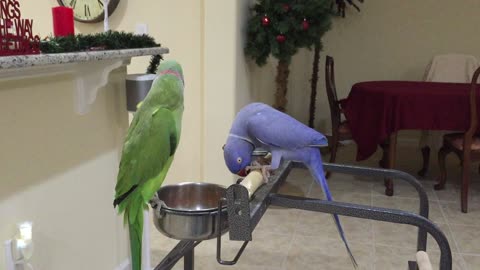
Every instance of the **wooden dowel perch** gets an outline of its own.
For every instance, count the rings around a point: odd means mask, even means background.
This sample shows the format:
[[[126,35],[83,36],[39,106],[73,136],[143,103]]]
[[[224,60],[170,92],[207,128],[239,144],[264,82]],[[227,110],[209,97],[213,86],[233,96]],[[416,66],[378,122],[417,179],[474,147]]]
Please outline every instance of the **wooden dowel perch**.
[[[427,253],[424,251],[419,251],[416,253],[416,257],[418,268],[420,270],[433,270],[433,268]]]
[[[253,194],[264,182],[262,174],[260,170],[253,170],[246,176],[240,184],[241,185],[245,187],[247,189],[249,194],[250,199]]]

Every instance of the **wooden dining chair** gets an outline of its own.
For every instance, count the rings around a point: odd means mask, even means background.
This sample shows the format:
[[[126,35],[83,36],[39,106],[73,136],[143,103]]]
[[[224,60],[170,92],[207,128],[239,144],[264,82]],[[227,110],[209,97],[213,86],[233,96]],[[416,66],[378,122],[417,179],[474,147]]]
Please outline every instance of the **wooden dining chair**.
[[[345,141],[353,140],[348,121],[341,119],[344,112],[341,106],[341,101],[338,99],[335,82],[334,62],[334,58],[330,56],[326,56],[326,66],[325,70],[326,86],[326,90],[328,99],[331,118],[332,134],[329,138],[330,158],[329,163],[335,163],[337,151],[340,142]],[[387,141],[380,145],[383,151],[382,159],[378,162],[380,167],[387,168],[388,160],[387,161],[388,156],[389,142]],[[332,174],[328,171],[326,175],[326,179]]]
[[[472,78],[469,95],[470,111],[470,126],[465,133],[453,133],[444,135],[443,140],[443,145],[439,151],[438,155],[438,159],[440,170],[440,176],[438,180],[438,184],[434,185],[435,190],[439,190],[444,189],[446,180],[446,165],[445,163],[446,155],[453,152],[458,156],[462,163],[461,201],[461,210],[466,214],[468,206],[468,192],[470,180],[470,173],[471,161],[480,161],[480,136],[476,133],[478,124],[477,107],[476,103],[477,81],[480,74],[480,67],[475,72]]]
[[[338,146],[341,141],[352,140],[350,129],[347,121],[342,121],[342,117],[343,111],[337,96],[335,81],[334,66],[334,59],[330,56],[326,56],[326,66],[325,71],[326,85],[326,89],[329,105],[331,117],[332,134],[329,139],[330,157],[329,163],[333,163],[335,162]],[[326,173],[327,179],[330,175],[330,171]]]
[[[460,83],[467,83],[471,82],[473,74],[478,67],[480,67],[480,63],[475,56],[463,54],[449,54],[435,55],[425,70],[424,81],[435,82]],[[423,164],[421,169],[417,174],[424,177],[428,171],[431,146],[434,149],[439,149],[442,145],[443,135],[448,133],[447,131],[431,130],[423,130],[421,134],[420,143],[419,143],[423,157]]]

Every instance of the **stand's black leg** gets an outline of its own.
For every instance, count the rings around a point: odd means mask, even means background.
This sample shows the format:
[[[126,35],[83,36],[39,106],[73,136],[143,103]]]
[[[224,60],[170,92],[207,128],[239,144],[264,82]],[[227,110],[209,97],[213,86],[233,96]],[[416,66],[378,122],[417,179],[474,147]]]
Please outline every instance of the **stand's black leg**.
[[[194,248],[193,248],[185,254],[184,259],[184,270],[194,270]]]
[[[153,270],[169,270],[173,268],[178,261],[184,257],[186,262],[187,262],[186,258],[191,254],[192,268],[187,268],[185,263],[185,269],[193,269],[193,250],[197,245],[201,243],[201,241],[197,241],[181,240],[175,247]]]

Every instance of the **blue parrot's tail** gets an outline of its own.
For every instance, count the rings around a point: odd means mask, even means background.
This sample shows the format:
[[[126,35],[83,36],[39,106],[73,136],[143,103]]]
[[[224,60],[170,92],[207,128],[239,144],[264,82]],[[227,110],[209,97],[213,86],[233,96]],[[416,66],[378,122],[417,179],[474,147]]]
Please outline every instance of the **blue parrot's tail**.
[[[326,180],[320,153],[319,149],[313,149],[312,153],[313,152],[318,154],[313,154],[310,164],[306,164],[315,180],[321,187],[327,200],[332,202],[332,197]],[[332,214],[339,233],[341,238],[344,243],[353,265],[357,270],[358,265],[349,246],[344,234],[344,232],[337,214]]]

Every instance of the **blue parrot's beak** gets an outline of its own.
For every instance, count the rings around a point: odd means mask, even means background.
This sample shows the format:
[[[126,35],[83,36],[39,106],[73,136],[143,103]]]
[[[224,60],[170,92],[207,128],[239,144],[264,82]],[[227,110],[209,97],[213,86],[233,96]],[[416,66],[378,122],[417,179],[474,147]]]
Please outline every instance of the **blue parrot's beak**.
[[[241,176],[242,177],[248,176],[247,175],[246,169],[243,169],[241,170],[238,172],[237,171],[237,175]]]

